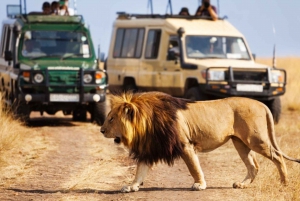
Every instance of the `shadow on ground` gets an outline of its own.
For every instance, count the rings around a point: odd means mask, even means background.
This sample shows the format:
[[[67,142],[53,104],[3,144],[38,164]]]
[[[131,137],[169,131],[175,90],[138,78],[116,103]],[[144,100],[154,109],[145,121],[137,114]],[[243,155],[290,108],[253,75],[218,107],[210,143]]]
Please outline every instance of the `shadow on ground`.
[[[124,194],[118,190],[111,191],[107,190],[103,190],[87,189],[69,190],[70,189],[50,190],[30,189],[24,189],[10,188],[6,190],[10,190],[16,192],[28,193],[41,194],[48,194],[63,193],[67,194],[68,193],[84,193],[84,194],[88,193],[95,194],[95,193],[100,194]],[[166,191],[192,191],[191,188],[162,188],[154,187],[152,188],[141,188],[140,187],[139,192],[143,192]],[[214,189],[224,190],[233,189],[230,187],[209,187],[205,190],[216,190]]]

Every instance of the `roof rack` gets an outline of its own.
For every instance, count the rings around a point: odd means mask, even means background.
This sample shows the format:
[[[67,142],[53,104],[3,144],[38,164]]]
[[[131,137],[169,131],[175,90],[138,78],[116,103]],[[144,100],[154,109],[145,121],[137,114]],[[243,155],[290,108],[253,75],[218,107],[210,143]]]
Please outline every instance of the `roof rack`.
[[[66,23],[70,24],[71,23],[80,24],[84,24],[84,20],[82,15],[67,16],[51,15],[45,15],[39,12],[33,12],[26,15],[17,16],[20,18],[25,21],[29,23],[54,23],[52,22],[59,23]]]
[[[168,18],[185,19],[201,19],[212,20],[212,18],[211,17],[203,16],[191,16],[177,15],[163,14],[165,15],[157,14],[131,14],[124,12],[117,12],[118,17],[116,18],[119,19],[130,19],[134,18],[138,19],[147,18],[145,19],[150,18],[166,19]],[[227,18],[227,16],[226,16],[222,18],[217,18],[220,20],[228,19]]]

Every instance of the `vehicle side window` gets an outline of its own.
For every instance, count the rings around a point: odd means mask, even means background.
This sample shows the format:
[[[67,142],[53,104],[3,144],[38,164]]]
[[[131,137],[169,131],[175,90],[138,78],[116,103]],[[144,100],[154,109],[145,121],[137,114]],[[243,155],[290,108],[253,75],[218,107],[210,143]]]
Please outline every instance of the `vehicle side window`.
[[[7,51],[12,50],[11,45],[12,40],[11,42],[12,39],[12,32],[10,27],[7,27],[7,35],[6,40],[5,51]]]
[[[144,36],[144,31],[145,33],[144,29],[139,29],[139,32],[137,40],[136,48],[135,57],[137,58],[141,57],[143,44]]]
[[[179,47],[178,36],[170,36],[169,40],[167,56],[167,60],[174,60],[173,56],[174,57],[175,56],[179,56]],[[173,52],[172,56],[171,53],[171,52]]]
[[[148,35],[146,47],[145,58],[149,59],[153,59],[157,58],[158,54],[159,46],[160,42],[161,30],[155,29],[151,29],[153,30],[149,30]]]
[[[117,30],[115,43],[113,56],[115,57],[113,58],[137,58],[141,57],[144,34],[144,29],[140,28],[129,28],[127,29],[121,28]]]
[[[6,38],[8,27],[4,25],[2,29],[2,34],[1,43],[0,56],[3,57],[4,55],[6,45],[7,41]]]

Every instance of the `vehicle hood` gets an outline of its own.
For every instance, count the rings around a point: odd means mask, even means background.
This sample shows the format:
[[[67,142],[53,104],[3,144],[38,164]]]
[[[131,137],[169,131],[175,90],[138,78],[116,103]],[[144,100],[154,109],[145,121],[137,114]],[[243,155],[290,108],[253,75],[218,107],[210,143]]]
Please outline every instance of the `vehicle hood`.
[[[27,60],[25,61],[20,61],[20,68],[25,70],[30,69],[41,70],[50,67],[77,67],[86,69],[90,68],[95,69],[96,67],[96,62],[92,61],[65,60]]]
[[[197,65],[199,68],[218,67],[229,67],[248,68],[265,68],[269,67],[269,66],[257,63],[253,61],[246,60],[242,60],[224,59],[189,59],[185,62]]]

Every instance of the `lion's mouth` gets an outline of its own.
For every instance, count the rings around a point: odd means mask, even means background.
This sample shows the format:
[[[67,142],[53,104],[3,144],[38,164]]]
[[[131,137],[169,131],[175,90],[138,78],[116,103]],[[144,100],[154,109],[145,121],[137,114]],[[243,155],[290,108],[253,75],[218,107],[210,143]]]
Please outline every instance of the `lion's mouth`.
[[[121,142],[121,138],[119,137],[115,137],[114,142],[118,144],[122,143]]]

